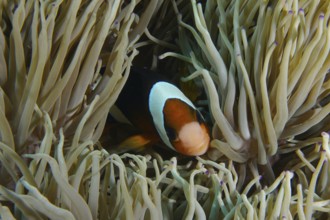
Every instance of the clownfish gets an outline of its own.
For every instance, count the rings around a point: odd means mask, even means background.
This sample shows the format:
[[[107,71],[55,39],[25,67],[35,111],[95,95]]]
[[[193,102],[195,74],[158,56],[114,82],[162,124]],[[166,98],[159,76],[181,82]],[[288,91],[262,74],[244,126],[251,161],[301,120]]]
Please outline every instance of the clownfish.
[[[169,148],[184,155],[191,156],[203,155],[208,150],[210,139],[209,132],[203,117],[191,101],[184,95],[182,91],[165,79],[162,75],[149,71],[132,67],[130,74],[115,104],[132,125],[142,133],[129,137],[119,145],[129,148],[135,149],[161,141]]]

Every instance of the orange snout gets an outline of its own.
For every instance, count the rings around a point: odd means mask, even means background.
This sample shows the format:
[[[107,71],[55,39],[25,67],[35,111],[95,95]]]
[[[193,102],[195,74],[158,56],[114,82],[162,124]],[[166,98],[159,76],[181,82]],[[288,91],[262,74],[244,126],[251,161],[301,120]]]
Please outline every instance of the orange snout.
[[[177,140],[173,141],[172,143],[176,150],[182,154],[189,156],[197,156],[202,155],[207,151],[209,146],[210,138],[208,131],[208,130],[204,124],[200,124],[197,122],[191,122],[187,124],[186,124],[182,127],[178,133],[178,137]]]

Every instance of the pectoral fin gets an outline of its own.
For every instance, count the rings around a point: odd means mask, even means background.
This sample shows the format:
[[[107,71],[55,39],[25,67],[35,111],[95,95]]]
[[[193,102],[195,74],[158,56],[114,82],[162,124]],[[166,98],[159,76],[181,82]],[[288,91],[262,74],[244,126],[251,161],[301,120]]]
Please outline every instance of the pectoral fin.
[[[127,139],[120,143],[119,148],[124,148],[130,150],[141,150],[145,147],[152,142],[152,140],[146,136],[142,135],[135,135],[128,138]]]

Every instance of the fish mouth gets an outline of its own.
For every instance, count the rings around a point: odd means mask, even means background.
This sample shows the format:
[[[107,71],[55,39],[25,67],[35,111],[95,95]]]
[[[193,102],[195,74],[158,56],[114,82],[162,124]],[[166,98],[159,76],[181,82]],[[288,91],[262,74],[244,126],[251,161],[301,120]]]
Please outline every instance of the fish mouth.
[[[198,124],[192,124],[187,126],[191,126],[192,125],[193,130],[189,129],[185,130],[179,135],[180,139],[177,143],[174,143],[176,150],[181,153],[188,156],[199,156],[205,154],[209,147],[210,139],[209,133],[208,132],[205,126]],[[191,131],[195,131],[196,132],[191,132]]]
[[[201,143],[197,146],[193,148],[190,148],[191,150],[192,155],[190,156],[198,156],[202,155],[206,153],[209,147],[210,137],[207,135],[206,134],[202,142],[203,143]]]

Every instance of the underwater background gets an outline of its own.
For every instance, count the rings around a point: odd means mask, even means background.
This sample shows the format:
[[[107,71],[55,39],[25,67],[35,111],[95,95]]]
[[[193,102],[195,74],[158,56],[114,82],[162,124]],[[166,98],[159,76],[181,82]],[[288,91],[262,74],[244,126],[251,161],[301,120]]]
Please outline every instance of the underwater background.
[[[73,1],[53,0],[1,0],[0,5],[0,219],[274,219],[328,219],[330,211],[330,150],[329,146],[330,114],[330,2],[326,0],[217,0],[204,1],[174,0],[77,0]],[[130,128],[113,129],[114,123],[109,114],[119,122],[122,118],[115,103],[130,74],[132,66],[144,68],[161,74],[170,79],[191,99],[204,116],[212,138],[208,152],[199,157],[187,157],[158,146],[152,146],[138,151],[124,150],[113,143],[119,136],[129,134]]]

